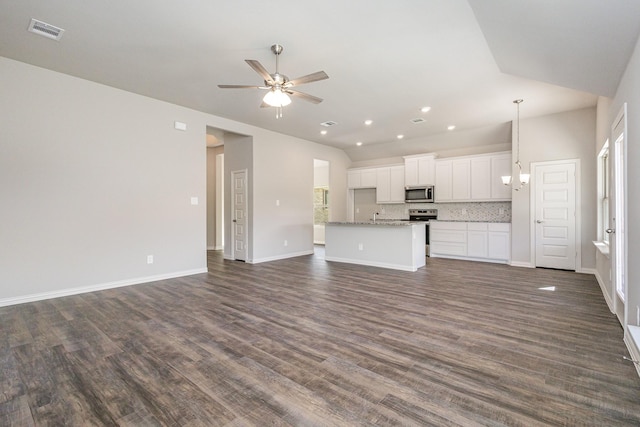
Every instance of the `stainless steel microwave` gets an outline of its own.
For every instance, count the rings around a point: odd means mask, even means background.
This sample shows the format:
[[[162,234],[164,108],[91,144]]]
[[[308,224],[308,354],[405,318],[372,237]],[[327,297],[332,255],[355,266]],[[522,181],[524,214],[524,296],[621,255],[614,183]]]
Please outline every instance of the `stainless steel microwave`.
[[[434,186],[406,186],[405,189],[405,203],[434,203]]]

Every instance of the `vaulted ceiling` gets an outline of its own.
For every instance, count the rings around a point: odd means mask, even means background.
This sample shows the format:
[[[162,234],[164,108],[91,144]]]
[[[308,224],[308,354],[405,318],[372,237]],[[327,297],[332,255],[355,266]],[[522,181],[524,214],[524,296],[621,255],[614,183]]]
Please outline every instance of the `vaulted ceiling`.
[[[514,98],[524,98],[520,113],[523,118],[594,106],[598,95],[612,96],[640,32],[640,0],[402,0],[398,1],[366,0],[309,2],[277,0],[265,3],[252,0],[189,0],[177,2],[106,0],[0,0],[0,55],[28,63],[227,118],[344,149],[355,160],[429,151],[429,145],[473,140],[479,144],[506,143],[506,126],[515,116]],[[280,72],[293,78],[323,69],[331,78],[298,87],[302,91],[325,99],[316,105],[297,98],[283,110],[283,117],[276,120],[274,108],[259,108],[265,91],[242,89],[219,89],[218,84],[263,85],[262,78],[243,61],[257,59],[271,72],[275,71],[275,58],[269,47],[277,42],[285,47],[280,59]],[[32,17],[65,30],[59,42],[26,31]],[[331,127],[320,126],[325,121],[337,122]],[[426,114],[419,110],[424,106],[432,107]],[[425,119],[420,124],[411,123],[416,118]]]

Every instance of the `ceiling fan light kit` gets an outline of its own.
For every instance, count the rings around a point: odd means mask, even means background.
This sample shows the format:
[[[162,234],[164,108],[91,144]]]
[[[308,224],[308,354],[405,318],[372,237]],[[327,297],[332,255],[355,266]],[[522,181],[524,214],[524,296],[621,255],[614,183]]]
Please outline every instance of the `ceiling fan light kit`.
[[[283,52],[283,47],[278,44],[271,45],[271,50],[276,57],[276,68],[275,73],[270,74],[258,60],[245,60],[249,66],[263,78],[264,82],[264,86],[250,85],[218,85],[219,88],[228,89],[240,89],[238,88],[269,90],[264,97],[261,107],[276,107],[276,118],[282,117],[282,107],[289,105],[291,101],[290,95],[315,104],[321,103],[323,99],[292,89],[295,86],[330,78],[324,71],[320,71],[291,80],[285,75],[279,73],[279,55]]]
[[[528,184],[530,180],[530,174],[522,172],[522,166],[519,157],[520,131],[520,105],[523,101],[523,99],[517,99],[513,101],[517,106],[517,128],[516,143],[517,141],[516,150],[516,160],[515,165],[518,166],[519,176],[519,187],[514,187],[513,190],[518,191]],[[502,183],[507,186],[512,184],[513,180],[512,175],[502,176]]]

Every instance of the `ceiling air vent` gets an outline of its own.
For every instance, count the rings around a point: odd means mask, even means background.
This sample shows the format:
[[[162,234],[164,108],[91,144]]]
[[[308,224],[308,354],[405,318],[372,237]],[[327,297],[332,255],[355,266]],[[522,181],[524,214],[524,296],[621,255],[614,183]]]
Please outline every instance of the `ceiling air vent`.
[[[329,127],[337,124],[337,122],[333,121],[326,121],[321,123],[322,126]]]
[[[427,121],[423,118],[413,118],[415,119],[411,119],[410,121],[415,124],[421,123]]]
[[[31,32],[54,40],[59,41],[62,35],[65,30],[46,23],[35,19],[31,19],[28,29]]]

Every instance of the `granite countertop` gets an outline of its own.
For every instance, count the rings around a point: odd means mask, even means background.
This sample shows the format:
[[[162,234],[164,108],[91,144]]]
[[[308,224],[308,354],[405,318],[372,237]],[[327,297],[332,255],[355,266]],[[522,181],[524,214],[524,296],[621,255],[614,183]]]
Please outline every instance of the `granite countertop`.
[[[511,221],[503,220],[474,220],[466,219],[462,220],[454,219],[440,219],[438,220],[431,220],[431,221],[452,222],[464,222],[475,223],[473,222],[482,223],[511,223]]]
[[[364,225],[387,226],[408,226],[416,224],[424,224],[424,222],[417,221],[401,220],[387,220],[379,219],[374,222],[373,220],[367,221],[336,221],[328,222],[327,225]]]

